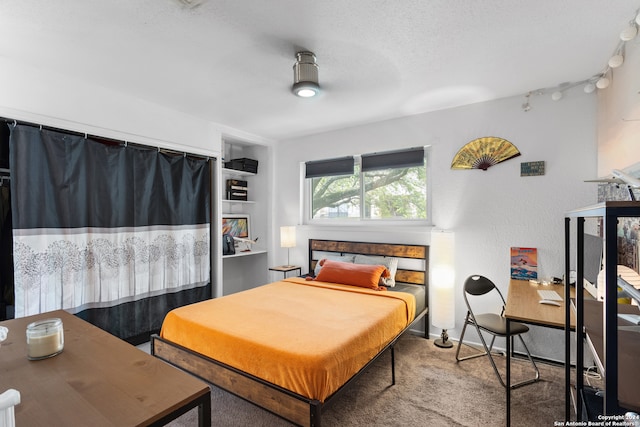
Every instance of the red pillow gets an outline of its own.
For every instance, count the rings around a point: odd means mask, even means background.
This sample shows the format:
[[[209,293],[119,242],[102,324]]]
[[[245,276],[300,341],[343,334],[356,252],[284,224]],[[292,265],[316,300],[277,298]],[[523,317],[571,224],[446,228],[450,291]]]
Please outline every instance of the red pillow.
[[[322,267],[315,280],[319,281],[351,285],[378,290],[378,286],[380,277],[389,277],[390,273],[386,267],[381,265],[370,265],[358,264],[322,259],[320,263]]]

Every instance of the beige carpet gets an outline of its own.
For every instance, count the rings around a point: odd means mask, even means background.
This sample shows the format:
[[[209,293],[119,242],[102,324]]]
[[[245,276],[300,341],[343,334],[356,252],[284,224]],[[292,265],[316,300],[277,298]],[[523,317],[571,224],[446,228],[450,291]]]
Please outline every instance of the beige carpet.
[[[459,363],[455,362],[455,349],[441,349],[433,345],[433,341],[418,336],[407,334],[396,344],[396,385],[391,387],[390,352],[385,354],[354,384],[323,413],[322,425],[331,427],[356,426],[501,426],[505,425],[505,389],[499,384],[486,356]],[[553,426],[555,421],[564,420],[564,368],[540,363],[541,378],[539,382],[512,390],[512,425],[529,427],[540,426]],[[290,426],[291,424],[245,401],[212,386],[212,426]],[[512,364],[512,377],[514,381],[534,373],[527,361],[514,360]],[[197,417],[194,409],[173,422],[171,426],[197,426]],[[498,355],[496,359],[504,365],[504,358]],[[472,350],[463,348],[463,352],[470,354]]]

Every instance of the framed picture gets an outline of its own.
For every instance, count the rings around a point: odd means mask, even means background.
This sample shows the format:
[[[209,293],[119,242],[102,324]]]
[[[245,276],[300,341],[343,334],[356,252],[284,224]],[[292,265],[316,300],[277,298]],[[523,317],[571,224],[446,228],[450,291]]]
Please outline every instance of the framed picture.
[[[248,214],[222,214],[222,234],[229,234],[234,237],[244,238],[248,239],[251,238],[250,227],[250,218]]]
[[[511,247],[510,252],[511,278],[513,279],[524,280],[537,279],[537,248],[533,248]]]

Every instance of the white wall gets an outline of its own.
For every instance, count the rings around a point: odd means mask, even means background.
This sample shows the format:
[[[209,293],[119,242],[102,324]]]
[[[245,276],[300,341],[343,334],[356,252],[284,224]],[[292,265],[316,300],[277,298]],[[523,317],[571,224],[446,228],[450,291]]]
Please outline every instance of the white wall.
[[[603,177],[611,174],[611,169],[625,169],[635,165],[640,161],[640,72],[640,39],[635,39],[625,44],[625,61],[621,67],[613,70],[611,74],[611,85],[606,90],[598,91],[598,176]]]
[[[142,144],[198,154],[213,156],[219,155],[221,148],[221,132],[215,124],[174,110],[101,87],[89,86],[86,82],[68,79],[63,70],[58,74],[49,72],[45,73],[26,64],[19,64],[0,57],[0,80],[1,84],[0,116],[75,131]]]
[[[582,182],[594,177],[596,172],[596,97],[576,90],[569,93],[558,103],[542,96],[532,98],[532,110],[526,113],[521,110],[522,97],[510,98],[432,113],[424,114],[280,142],[275,149],[274,228],[297,223],[300,206],[300,180],[299,163],[310,160],[423,145],[431,145],[432,217],[435,226],[456,231],[456,272],[457,278],[456,329],[448,331],[451,337],[459,337],[466,310],[462,296],[462,281],[471,274],[482,274],[492,278],[506,295],[509,278],[509,250],[511,246],[537,247],[539,255],[539,273],[542,277],[562,276],[564,268],[564,212],[596,202],[596,185]],[[305,226],[300,228],[297,247],[291,251],[292,263],[307,265],[307,238],[337,238],[347,240],[428,244],[430,228],[424,226],[415,228],[398,226],[391,228],[363,227],[329,228]],[[522,155],[486,170],[450,170],[451,160],[458,150],[469,141],[482,136],[495,136],[507,139],[520,149]],[[563,360],[562,333],[541,328],[531,333],[534,343],[532,351],[536,354]],[[520,162],[546,161],[546,175],[537,177],[520,177]],[[273,244],[270,263],[282,263],[286,258],[286,251]],[[550,336],[557,344],[548,346]],[[432,327],[431,333],[439,334],[439,330]]]

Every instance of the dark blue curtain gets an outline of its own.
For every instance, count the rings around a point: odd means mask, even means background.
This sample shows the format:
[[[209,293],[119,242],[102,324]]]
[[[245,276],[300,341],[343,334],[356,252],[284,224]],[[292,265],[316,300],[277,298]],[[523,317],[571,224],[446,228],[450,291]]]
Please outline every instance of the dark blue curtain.
[[[211,297],[210,268],[210,165],[207,159],[163,153],[156,149],[116,144],[63,132],[22,125],[10,126],[10,155],[16,306],[16,317],[63,308],[126,340],[140,342],[159,329],[166,313],[176,307]]]

